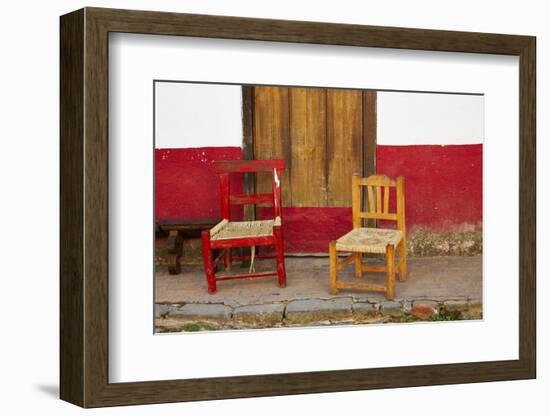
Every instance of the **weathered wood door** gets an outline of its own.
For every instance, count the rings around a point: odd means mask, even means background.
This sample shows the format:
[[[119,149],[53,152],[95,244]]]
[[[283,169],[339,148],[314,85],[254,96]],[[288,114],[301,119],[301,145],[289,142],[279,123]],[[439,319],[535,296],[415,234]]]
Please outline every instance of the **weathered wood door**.
[[[351,207],[351,178],[353,173],[359,173],[365,176],[374,172],[375,120],[375,91],[319,88],[277,87],[252,87],[251,102],[253,155],[255,159],[285,159],[286,167],[282,180],[283,206],[302,207]],[[268,177],[256,177],[256,188],[258,192],[268,192],[271,185]]]

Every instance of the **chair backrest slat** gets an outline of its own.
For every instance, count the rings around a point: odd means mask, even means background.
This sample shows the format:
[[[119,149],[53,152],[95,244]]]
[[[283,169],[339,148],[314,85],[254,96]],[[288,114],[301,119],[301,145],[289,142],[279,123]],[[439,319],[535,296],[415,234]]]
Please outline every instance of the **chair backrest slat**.
[[[383,212],[384,214],[388,214],[389,212],[389,198],[390,190],[389,186],[385,186],[384,189],[384,203]]]
[[[240,205],[253,204],[266,204],[273,205],[273,200],[274,198],[272,193],[266,193],[264,194],[242,194],[230,195],[230,204]]]
[[[382,199],[381,192],[382,190],[380,186],[377,186],[375,187],[376,191],[376,213],[378,213],[378,214],[382,213]]]
[[[366,178],[360,178],[360,184],[364,186],[368,185],[373,186],[386,186],[395,187],[396,185],[396,180],[392,180],[392,179],[384,175],[372,175]]]
[[[398,229],[404,231],[405,227],[405,216],[404,212],[405,208],[404,199],[404,177],[399,177],[394,180],[384,175],[373,175],[366,178],[362,178],[358,175],[354,175],[352,181],[352,200],[353,224],[354,228],[358,228],[362,226],[362,219],[374,219],[396,221]],[[361,188],[367,187],[368,203],[365,211],[361,211]],[[396,199],[395,212],[390,212],[390,196],[391,188],[396,188],[395,195]]]
[[[397,221],[398,218],[396,213],[380,213],[382,214],[375,213],[365,212],[361,212],[357,215],[361,218],[367,219],[371,219],[388,220]]]
[[[375,213],[374,206],[375,208],[374,196],[373,187],[371,186],[367,186],[368,194],[368,208],[370,213],[374,214]]]

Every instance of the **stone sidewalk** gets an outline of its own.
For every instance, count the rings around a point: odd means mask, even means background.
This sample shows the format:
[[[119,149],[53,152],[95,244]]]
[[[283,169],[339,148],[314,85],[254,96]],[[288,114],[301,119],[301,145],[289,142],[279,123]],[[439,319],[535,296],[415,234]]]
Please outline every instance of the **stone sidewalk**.
[[[387,301],[384,293],[356,291],[340,291],[338,295],[331,295],[328,288],[328,259],[323,257],[286,258],[287,276],[287,288],[278,288],[275,277],[218,282],[218,291],[214,294],[208,294],[203,270],[200,265],[184,266],[180,275],[170,275],[164,266],[157,266],[155,279],[156,327],[158,332],[243,328],[257,328],[289,326],[394,322],[405,322],[424,320],[480,319],[482,307],[482,256],[413,257],[409,259],[409,272],[407,282],[396,281],[396,297],[394,301]],[[385,283],[384,273],[366,273],[365,278],[372,283]],[[354,281],[353,267],[349,266],[340,271],[342,281]],[[256,262],[256,271],[273,267],[269,259]],[[246,271],[236,264],[233,271],[240,273]]]

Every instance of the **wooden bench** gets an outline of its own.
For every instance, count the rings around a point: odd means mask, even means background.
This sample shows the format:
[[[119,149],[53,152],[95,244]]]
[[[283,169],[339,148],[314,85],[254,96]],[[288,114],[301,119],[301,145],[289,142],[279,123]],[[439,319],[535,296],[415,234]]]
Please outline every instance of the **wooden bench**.
[[[156,227],[157,231],[167,232],[168,236],[166,244],[168,253],[168,270],[170,274],[179,274],[181,271],[180,260],[183,250],[183,242],[185,238],[195,233],[200,238],[200,233],[204,230],[209,230],[221,220],[217,219],[204,219],[202,220],[184,220],[156,221]]]

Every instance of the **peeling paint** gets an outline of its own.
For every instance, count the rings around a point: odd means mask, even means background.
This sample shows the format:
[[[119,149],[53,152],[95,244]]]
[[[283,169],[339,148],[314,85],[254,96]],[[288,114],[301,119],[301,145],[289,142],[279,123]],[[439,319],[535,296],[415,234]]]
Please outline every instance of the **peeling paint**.
[[[482,254],[483,239],[481,230],[448,232],[441,232],[439,233],[423,229],[418,229],[407,236],[408,249],[411,256],[472,256]]]

